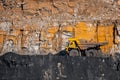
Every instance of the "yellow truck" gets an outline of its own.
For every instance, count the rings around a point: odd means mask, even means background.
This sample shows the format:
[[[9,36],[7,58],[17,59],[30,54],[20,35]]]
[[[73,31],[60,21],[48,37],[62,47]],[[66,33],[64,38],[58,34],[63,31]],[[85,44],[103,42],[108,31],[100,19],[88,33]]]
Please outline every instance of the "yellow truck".
[[[69,38],[68,40],[69,42],[66,48],[66,51],[68,55],[73,56],[84,56],[82,55],[89,56],[97,56],[101,54],[101,51],[100,46],[104,46],[104,45],[108,44],[108,42],[104,42],[94,43],[91,42],[91,43],[84,40],[80,40],[76,38]]]
[[[68,55],[72,56],[76,56],[80,55],[81,57],[81,55],[94,56],[98,55],[102,53],[106,54],[108,53],[109,55],[109,53],[112,48],[114,44],[114,36],[116,36],[112,34],[114,34],[113,27],[114,29],[114,25],[106,26],[100,25],[94,26],[85,22],[80,22],[76,24],[73,28],[73,37],[68,39],[68,43],[65,49]]]

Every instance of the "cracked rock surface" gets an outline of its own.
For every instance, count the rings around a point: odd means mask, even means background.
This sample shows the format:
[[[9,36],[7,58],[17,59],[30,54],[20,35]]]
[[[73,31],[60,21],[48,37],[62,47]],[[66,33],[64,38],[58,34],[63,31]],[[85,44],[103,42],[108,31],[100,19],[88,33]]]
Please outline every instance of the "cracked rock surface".
[[[117,27],[119,31],[120,17],[120,0],[0,0],[0,29],[7,32],[10,30],[11,26],[13,27],[13,25],[15,29],[25,29],[26,25],[30,27],[28,28],[32,28],[29,26],[33,26],[34,30],[39,30],[40,32],[45,32],[45,36],[41,36],[40,42],[38,43],[43,44],[47,44],[48,47],[49,45],[48,41],[47,36],[49,36],[47,31],[46,30],[51,27],[55,26],[60,27],[58,26],[62,26],[62,27],[70,25],[71,26],[75,25],[77,22],[84,21],[88,22],[91,21],[91,22],[98,21],[106,21],[104,24],[104,25],[114,23],[112,22],[117,21]],[[60,50],[59,47],[63,46],[64,46],[65,43],[63,43],[59,46],[58,47],[58,49],[51,49],[51,52],[54,53],[58,52]],[[32,43],[30,44],[25,44],[33,47],[30,48],[32,48],[37,44],[32,44]],[[29,47],[30,50],[28,51],[36,52],[36,53],[40,51],[31,50]],[[43,51],[41,52],[45,52],[48,53],[49,49],[48,51],[41,48]],[[31,36],[30,36],[33,40],[30,41],[34,41],[35,37],[32,36],[32,33]],[[116,37],[119,39],[120,38],[120,34]],[[54,42],[55,44],[58,39],[53,39],[55,40]],[[58,33],[57,31],[55,35],[58,36],[59,31]],[[64,34],[62,35],[66,37],[66,34]],[[56,43],[59,45],[61,43]],[[30,43],[29,41],[26,42]],[[5,51],[4,49],[3,54]],[[41,35],[43,33],[39,34]],[[62,41],[65,42],[67,41]],[[31,33],[33,32],[29,32]]]

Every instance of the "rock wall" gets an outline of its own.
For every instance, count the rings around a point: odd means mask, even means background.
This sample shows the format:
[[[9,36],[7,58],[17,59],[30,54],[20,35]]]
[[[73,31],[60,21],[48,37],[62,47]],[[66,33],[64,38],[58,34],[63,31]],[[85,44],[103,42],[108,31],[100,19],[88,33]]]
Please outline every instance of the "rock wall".
[[[42,32],[46,32],[43,34],[46,36],[41,36],[39,40],[41,41],[39,43],[48,46],[52,46],[50,45],[49,45],[47,36],[49,36],[47,31],[46,30],[51,27],[57,26],[58,27],[73,26],[78,22],[83,21],[89,22],[94,23],[92,22],[100,21],[102,25],[110,24],[114,22],[117,22],[116,25],[119,32],[119,26],[120,20],[119,22],[120,14],[119,16],[120,8],[120,1],[118,0],[1,0],[0,3],[0,29],[7,32],[7,34],[11,34],[9,32],[11,29],[11,27],[17,29],[22,29],[26,30],[26,27],[26,26],[31,29],[28,29],[30,30],[32,29],[34,31],[29,32],[31,36],[29,38],[25,46],[27,46],[28,47],[30,52],[34,52],[35,50],[30,49],[33,48],[35,44],[34,45],[32,41],[36,38],[32,35],[34,34],[35,35],[37,34],[42,35]],[[50,52],[54,52],[59,51],[59,47],[64,46],[62,45],[59,46],[60,42],[57,41],[61,40],[56,37],[56,41],[53,42],[56,43],[58,42],[58,48],[53,50],[52,48]],[[47,52],[51,49],[41,48],[46,46],[41,46],[40,49],[42,49],[42,52],[49,53]],[[5,49],[1,52],[5,54],[6,46],[4,47]],[[63,34],[63,37],[69,37],[71,36],[66,36],[66,34]],[[55,35],[58,36],[59,31],[57,31]],[[120,36],[119,33],[117,37],[119,40]],[[38,52],[40,51],[36,51],[36,53]],[[62,42],[67,42],[65,41],[64,41]],[[4,45],[2,44],[1,44],[2,46]],[[8,51],[13,51],[11,50],[10,50]],[[20,53],[21,52],[17,51],[18,52]],[[103,22],[106,21],[105,23]],[[118,43],[117,46],[119,45]],[[31,47],[28,46],[33,46]],[[119,49],[118,46],[117,48]],[[5,40],[4,42],[6,42]],[[40,44],[36,44],[38,45]],[[30,43],[32,44],[29,44]]]
[[[55,56],[51,55],[43,56],[30,56],[26,55],[22,56],[12,53],[8,53],[0,57],[0,80],[119,80],[120,78],[120,64],[119,66],[120,61],[119,60],[115,61],[112,58],[108,57],[103,58],[99,57],[78,57],[60,56]]]

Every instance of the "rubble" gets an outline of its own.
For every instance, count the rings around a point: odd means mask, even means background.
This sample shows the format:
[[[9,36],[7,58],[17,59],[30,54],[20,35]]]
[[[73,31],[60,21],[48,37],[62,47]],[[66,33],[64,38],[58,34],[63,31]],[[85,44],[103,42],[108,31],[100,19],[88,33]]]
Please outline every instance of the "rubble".
[[[38,56],[34,55],[30,56],[31,55],[19,55],[12,53],[6,53],[5,55],[1,56],[0,57],[0,79],[3,80],[3,79],[8,80],[32,80],[30,79],[35,80],[81,80],[79,79],[84,80],[119,80],[120,78],[120,63],[119,59],[120,55],[118,53],[116,56],[116,60],[114,60],[110,57],[103,57],[105,58],[99,57],[76,57],[64,56],[46,55],[48,56],[36,55]]]

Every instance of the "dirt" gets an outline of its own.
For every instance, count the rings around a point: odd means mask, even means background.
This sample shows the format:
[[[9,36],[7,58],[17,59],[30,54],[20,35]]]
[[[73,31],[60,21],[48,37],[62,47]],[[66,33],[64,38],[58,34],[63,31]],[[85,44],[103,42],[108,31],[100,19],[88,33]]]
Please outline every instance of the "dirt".
[[[115,60],[110,57],[78,57],[62,56],[54,55],[50,54],[45,56],[39,55],[31,55],[33,56],[27,55],[18,55],[14,53],[6,53],[5,55],[1,56],[0,57],[0,80],[119,80],[120,78],[120,63],[119,58]],[[118,57],[120,57],[119,53],[117,56]]]

